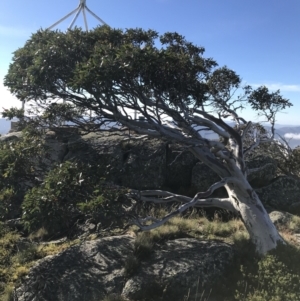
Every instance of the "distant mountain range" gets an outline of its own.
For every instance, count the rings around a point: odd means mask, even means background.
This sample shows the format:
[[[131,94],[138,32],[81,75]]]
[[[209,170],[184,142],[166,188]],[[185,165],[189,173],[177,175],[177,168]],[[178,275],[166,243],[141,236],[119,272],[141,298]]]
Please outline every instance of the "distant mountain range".
[[[285,138],[289,144],[291,148],[294,148],[300,145],[300,126],[286,125],[278,125],[274,128],[276,128],[276,134],[280,135],[280,136]],[[3,135],[8,133],[11,128],[11,121],[9,121],[3,118],[0,118],[0,134]],[[218,137],[214,132],[210,131],[205,131],[204,136],[208,139],[217,139]],[[268,130],[271,128],[268,126],[266,126],[266,129]]]
[[[276,134],[277,134],[285,139],[288,143],[291,148],[294,148],[300,145],[300,126],[282,126],[284,127],[276,128],[275,126],[276,130]]]

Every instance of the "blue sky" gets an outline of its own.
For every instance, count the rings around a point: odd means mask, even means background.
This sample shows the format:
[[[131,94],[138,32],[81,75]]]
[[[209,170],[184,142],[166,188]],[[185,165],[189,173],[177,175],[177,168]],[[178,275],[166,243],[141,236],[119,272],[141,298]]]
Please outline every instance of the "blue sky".
[[[237,72],[247,84],[258,86],[263,84],[274,90],[280,89],[283,96],[289,98],[294,106],[282,114],[278,115],[278,124],[300,124],[300,0],[294,0],[202,0],[87,0],[87,6],[112,27],[121,28],[140,27],[146,29],[154,29],[161,33],[168,31],[176,31],[183,35],[189,40],[206,49],[205,56],[214,58],[221,66],[226,65]],[[20,102],[15,100],[13,96],[5,89],[2,83],[12,57],[12,52],[18,48],[22,47],[31,34],[40,28],[47,28],[78,6],[80,0],[44,0],[40,1],[34,0],[21,1],[17,0],[1,1],[0,22],[0,111],[2,107],[20,106]],[[88,14],[88,23],[91,28],[98,25],[98,21]],[[56,28],[65,30],[71,22],[72,16]],[[252,111],[246,110],[242,115],[249,119],[256,120]],[[83,26],[83,19],[80,15],[76,26]]]

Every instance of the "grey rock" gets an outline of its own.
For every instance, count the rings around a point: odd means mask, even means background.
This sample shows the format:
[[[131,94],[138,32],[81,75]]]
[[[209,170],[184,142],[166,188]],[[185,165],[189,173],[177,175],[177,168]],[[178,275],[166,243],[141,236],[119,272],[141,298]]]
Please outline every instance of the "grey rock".
[[[22,137],[22,132],[20,131],[16,132],[12,132],[2,136],[0,136],[0,141],[11,141],[16,140]]]
[[[51,137],[45,140],[45,144],[48,155],[49,155],[47,159],[46,157],[45,163],[49,165],[49,166],[53,164],[54,163],[62,163],[68,151],[67,149],[67,145],[64,143],[63,142]]]
[[[198,161],[192,153],[188,151],[182,151],[178,145],[172,145],[168,144],[166,152],[166,172],[165,181],[164,185],[169,188],[173,191],[179,192],[181,194],[185,194],[191,185],[192,177],[192,171],[195,165]]]
[[[148,296],[151,296],[153,300],[183,300],[188,293],[193,301],[197,292],[197,287],[200,288],[199,292],[200,294],[204,292],[208,293],[213,286],[215,282],[219,280],[233,260],[234,254],[232,247],[226,243],[211,241],[200,241],[196,239],[184,238],[165,242],[167,243],[163,245],[161,250],[156,250],[147,260],[142,262],[140,267],[134,276],[126,282],[122,294],[126,297],[132,300],[142,300]]]
[[[132,188],[137,189],[149,189],[160,188],[164,185],[166,172],[166,144],[154,139],[140,143],[132,142],[126,146],[126,152],[124,148],[123,155],[123,164],[121,181],[123,186]]]
[[[193,167],[192,172],[192,177],[191,184],[194,189],[198,192],[203,192],[207,190],[211,185],[219,181],[220,181],[220,177],[206,165],[202,163],[198,163]]]
[[[276,161],[269,157],[265,156],[259,156],[247,162],[246,161],[246,165],[249,170],[253,169],[255,171],[248,175],[248,180],[252,186],[252,187],[256,188],[260,188],[269,185],[271,182],[276,176],[277,165]]]
[[[300,202],[294,202],[294,203],[290,205],[289,210],[290,208],[290,211],[295,213],[300,214]]]
[[[300,198],[300,180],[293,178],[285,176],[280,176],[269,185],[265,187],[256,190],[256,191],[260,198],[263,203],[272,207],[277,210],[287,211],[291,213],[298,213],[297,208],[298,210],[297,204]]]
[[[209,288],[223,275],[233,259],[234,252],[231,246],[221,242],[211,241],[206,242],[188,238],[169,241],[163,245],[157,246],[155,251],[146,259],[141,262],[132,278],[126,278],[124,273],[125,259],[133,255],[134,238],[128,235],[108,237],[82,243],[54,256],[49,256],[41,260],[35,265],[19,287],[15,290],[14,301],[98,301],[111,294],[121,294],[131,300],[142,300],[150,290],[152,295],[158,296],[156,300],[182,300],[190,289],[190,297],[195,294],[197,286],[203,291],[209,292]]]
[[[31,270],[29,274],[22,284],[15,292],[14,301],[74,301],[78,300],[83,301],[97,301],[102,299],[105,295],[113,293],[121,293],[124,280],[122,272],[126,255],[132,252],[133,246],[133,241],[131,237],[127,236],[117,236],[115,237],[109,237],[98,240],[86,242],[78,246],[74,246],[59,254],[54,256],[49,256],[39,261]]]

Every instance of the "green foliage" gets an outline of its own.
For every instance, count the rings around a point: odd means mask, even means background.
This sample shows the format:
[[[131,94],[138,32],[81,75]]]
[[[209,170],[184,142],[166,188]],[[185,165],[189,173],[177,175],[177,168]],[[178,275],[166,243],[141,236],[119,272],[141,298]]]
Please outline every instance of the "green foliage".
[[[97,196],[93,199],[87,202],[82,203],[78,203],[77,206],[81,212],[86,213],[95,213],[98,209],[102,207],[105,201],[104,197],[101,195],[99,196]]]
[[[25,196],[22,206],[23,213],[22,218],[26,230],[31,232],[39,229],[44,228],[48,235],[54,235],[63,232],[67,232],[74,223],[75,219],[85,214],[91,214],[92,216],[103,215],[113,215],[114,211],[119,203],[114,201],[123,192],[114,185],[107,184],[103,179],[98,179],[97,174],[91,166],[79,163],[66,161],[52,169],[46,176],[43,183],[40,186],[32,188]]]
[[[81,201],[89,199],[92,192],[93,184],[88,175],[88,166],[81,166],[77,163],[67,161],[53,169],[46,176],[41,186],[32,188],[26,195],[22,205],[23,213],[22,217],[25,228],[30,231],[35,231],[43,227],[48,231],[49,235],[61,232],[63,229],[67,231],[74,222],[73,218],[79,213],[76,209],[76,204]]]
[[[300,251],[298,248],[288,245],[281,245],[275,250],[274,250],[262,258],[252,257],[247,264],[241,267],[241,279],[239,279],[235,296],[236,300],[255,301],[279,301],[283,300],[288,301],[295,301],[300,300]]]
[[[107,26],[102,26],[88,32],[76,28],[65,33],[58,31],[40,30],[31,36],[23,47],[14,52],[13,61],[3,82],[18,99],[27,101],[32,100],[39,103],[49,104],[48,99],[67,99],[75,104],[77,108],[94,110],[97,115],[113,117],[106,110],[110,110],[116,119],[123,120],[113,108],[115,106],[124,106],[132,109],[134,105],[139,106],[136,101],[131,103],[130,99],[138,99],[142,103],[146,98],[164,103],[167,107],[159,106],[167,114],[171,113],[164,108],[174,108],[180,111],[183,103],[193,109],[201,108],[202,104],[208,102],[217,108],[220,113],[230,112],[226,107],[235,107],[228,104],[232,89],[241,88],[241,78],[233,71],[226,67],[217,68],[218,64],[212,59],[203,57],[205,49],[187,41],[185,37],[175,32],[170,32],[160,35],[155,31],[139,29],[113,29]],[[292,105],[289,101],[281,97],[278,92],[269,92],[266,87],[261,87],[254,91],[248,85],[244,89],[248,102],[254,110],[263,110],[270,121],[274,120],[274,112]],[[151,119],[141,106],[139,111],[147,119]],[[114,95],[114,102],[112,106],[108,101]],[[241,103],[246,100],[238,97]],[[91,96],[86,98],[86,91]]]
[[[19,203],[18,200],[17,194],[14,192],[13,188],[3,188],[0,192],[0,208],[1,218],[3,219],[9,217],[12,209],[12,206],[16,204],[17,203]]]
[[[45,154],[45,148],[40,135],[31,131],[27,130],[23,132],[22,137],[2,142],[0,142],[0,218],[5,219],[14,217],[20,214],[20,205],[23,199],[25,193],[31,185],[35,185],[39,182],[35,178],[39,177],[44,166],[42,159]]]
[[[279,169],[285,174],[293,176],[300,178],[300,148],[298,147],[292,150],[292,149],[287,153],[285,149],[280,148],[280,146],[270,155],[272,156],[277,160]]]
[[[143,232],[139,234],[138,234],[135,240],[134,247],[134,254],[140,259],[144,259],[148,257],[152,252],[154,247],[154,240],[153,236],[151,232]]]
[[[14,287],[10,285],[9,285],[5,287],[3,295],[0,298],[1,301],[14,301],[14,296],[13,296],[14,291]]]
[[[159,94],[168,96],[170,103],[177,103],[181,96],[187,101],[194,99],[201,101],[207,91],[207,86],[198,80],[201,75],[205,76],[217,63],[211,59],[203,59],[204,48],[196,46],[186,41],[184,37],[176,33],[169,33],[159,36],[157,32],[151,30],[145,31],[141,29],[129,29],[125,31],[110,28],[106,26],[101,26],[92,31],[86,32],[76,28],[65,33],[57,31],[40,30],[27,41],[24,47],[17,50],[14,54],[13,62],[10,66],[9,72],[5,79],[5,84],[18,98],[27,100],[31,99],[41,102],[48,98],[68,98],[70,93],[78,93],[83,89],[100,97],[114,81],[115,85],[122,83],[125,77],[128,83],[133,84],[137,78],[144,82],[144,89],[149,91],[155,87]],[[160,40],[162,48],[156,48],[155,43]],[[66,84],[67,90],[62,89],[62,83]],[[28,81],[24,89],[24,77]]]
[[[268,110],[272,112],[277,112],[282,110],[292,105],[288,100],[283,98],[280,94],[280,91],[272,92],[270,93],[267,87],[263,86],[261,87],[260,87],[256,90],[252,92],[249,98],[249,102],[251,106],[255,111],[259,111]],[[270,115],[270,119],[271,118],[275,117],[272,115]]]
[[[18,263],[18,264],[23,265],[30,262],[35,261],[43,257],[44,254],[39,249],[36,245],[31,244],[29,245],[21,251],[20,251],[14,256],[13,260]]]
[[[4,109],[4,111],[2,113],[2,117],[4,118],[8,118],[10,120],[14,118],[17,118],[22,120],[24,117],[24,111],[25,110],[21,109],[15,107],[13,107],[9,109]]]

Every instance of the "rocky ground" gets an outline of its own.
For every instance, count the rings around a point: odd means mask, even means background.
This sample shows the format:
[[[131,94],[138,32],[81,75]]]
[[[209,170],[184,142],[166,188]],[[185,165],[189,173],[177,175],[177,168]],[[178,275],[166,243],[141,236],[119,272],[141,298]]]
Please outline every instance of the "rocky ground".
[[[29,235],[25,233],[20,219],[6,221],[4,225],[10,231],[2,231],[0,257],[8,262],[0,272],[0,287],[4,293],[1,300],[12,301],[75,301],[128,300],[132,301],[169,300],[202,300],[217,301],[232,300],[240,274],[241,262],[247,261],[247,256],[251,256],[247,232],[238,217],[225,213],[190,211],[184,216],[173,219],[164,226],[149,232],[139,232],[137,228],[130,225],[130,216],[137,213],[143,215],[151,214],[162,215],[173,207],[139,207],[134,200],[126,200],[119,216],[109,219],[96,219],[88,216],[75,225],[71,235],[58,237],[54,240],[41,230]],[[60,163],[76,158],[84,162],[96,161],[106,179],[121,186],[137,189],[146,189],[159,188],[190,195],[197,191],[203,191],[217,180],[217,176],[201,163],[196,161],[191,154],[183,151],[176,145],[170,145],[158,140],[137,141],[133,139],[125,141],[116,132],[103,135],[90,134],[80,138],[76,133],[62,134],[50,130],[45,139],[50,150],[51,160]],[[286,241],[295,246],[300,246],[300,219],[297,215],[299,209],[300,191],[299,180],[283,176],[278,177],[276,170],[276,162],[267,157],[261,156],[247,162],[249,170],[261,166],[266,166],[262,171],[252,173],[249,180],[259,195],[267,209],[272,220]],[[22,133],[12,133],[0,139],[7,141],[21,138]],[[217,195],[222,196],[225,192],[221,190]]]

